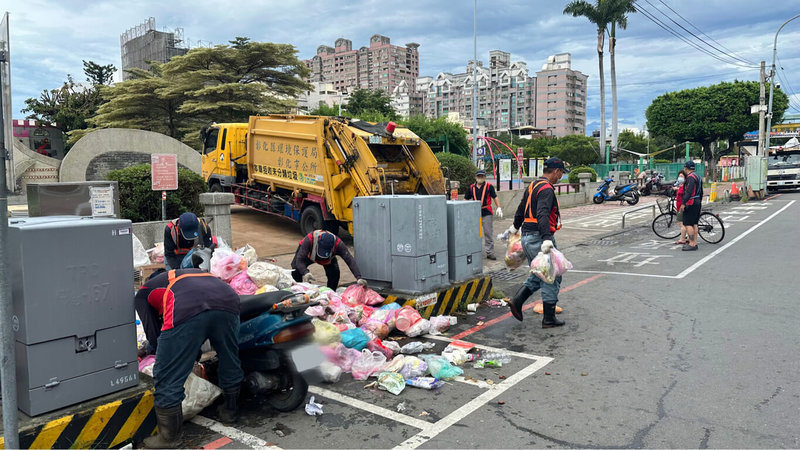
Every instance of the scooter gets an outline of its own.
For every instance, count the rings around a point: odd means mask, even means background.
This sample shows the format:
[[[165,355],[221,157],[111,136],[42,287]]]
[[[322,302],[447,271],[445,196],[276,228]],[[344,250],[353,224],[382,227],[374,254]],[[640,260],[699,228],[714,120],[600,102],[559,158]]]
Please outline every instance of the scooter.
[[[609,193],[610,186],[613,181],[613,177],[609,177],[597,188],[597,192],[593,197],[593,202],[596,204],[600,204],[606,201],[620,201],[620,205],[624,201],[631,205],[635,205],[639,200],[639,195],[637,187],[637,183],[633,183],[622,186],[617,186]]]
[[[669,195],[672,191],[675,181],[664,181],[664,176],[659,173],[654,173],[646,179],[644,187],[640,190],[641,195],[646,196],[651,194],[658,195]]]
[[[238,339],[240,360],[244,375],[242,390],[244,395],[262,396],[269,405],[281,412],[293,411],[304,403],[309,386],[302,373],[318,367],[324,358],[317,345],[313,343],[314,326],[311,321],[313,317],[303,314],[307,307],[320,304],[309,299],[315,295],[282,291],[275,291],[251,296],[240,296],[240,323]],[[191,266],[202,268],[210,259],[213,249],[203,249],[185,257],[191,261]],[[212,359],[208,364],[213,382],[216,372],[215,367],[218,361]]]
[[[317,345],[313,343],[314,326],[311,321],[312,317],[304,314],[305,308],[319,304],[309,300],[308,294],[279,291],[250,296],[240,296],[239,356],[245,376],[241,386],[245,394],[262,396],[275,409],[282,412],[293,411],[304,403],[308,388],[308,384],[302,373],[315,368],[323,361],[323,357]]]

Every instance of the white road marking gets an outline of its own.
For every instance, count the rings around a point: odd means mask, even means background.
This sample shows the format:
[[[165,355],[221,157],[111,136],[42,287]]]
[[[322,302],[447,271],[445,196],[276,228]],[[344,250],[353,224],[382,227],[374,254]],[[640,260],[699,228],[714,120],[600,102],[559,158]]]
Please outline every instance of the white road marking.
[[[505,352],[511,356],[533,360],[538,360],[542,358],[546,358],[548,357],[534,355],[520,352],[511,351],[506,349],[488,346],[480,344],[476,344],[476,348],[493,351],[501,352]],[[450,338],[446,336],[438,335],[425,335],[424,338],[449,342],[453,342],[455,339]]]
[[[672,255],[652,255],[647,253],[629,252],[618,252],[618,255],[604,260],[598,260],[598,262],[605,262],[608,266],[613,266],[616,264],[633,264],[634,267],[641,267],[645,265],[657,265],[661,263],[654,261],[658,258],[663,258],[672,257]],[[636,262],[638,257],[644,258]]]
[[[249,446],[252,448],[278,450],[282,448],[272,445],[257,437],[235,428],[224,425],[221,423],[203,416],[198,415],[189,420],[195,424],[204,427],[238,442]]]
[[[416,428],[423,429],[429,427],[432,423],[419,419],[366,402],[317,386],[309,386],[309,392],[319,396],[345,404],[394,421],[412,426]]]
[[[649,274],[633,273],[622,272],[604,271],[599,271],[583,270],[573,269],[568,272],[578,273],[597,274],[619,275],[630,276],[642,277],[659,278],[664,278],[673,279],[677,278],[676,276],[668,275]]]
[[[689,275],[695,270],[710,260],[754,231],[772,219],[795,203],[795,200],[792,201],[759,223],[750,228],[732,240],[727,244],[703,258],[676,276],[676,278],[681,279]]]
[[[503,393],[537,371],[552,361],[552,358],[542,357],[520,371],[512,375],[492,389],[486,391],[463,406],[459,408],[445,417],[423,429],[416,435],[410,438],[396,447],[394,449],[415,449],[431,440],[444,431],[459,422]]]

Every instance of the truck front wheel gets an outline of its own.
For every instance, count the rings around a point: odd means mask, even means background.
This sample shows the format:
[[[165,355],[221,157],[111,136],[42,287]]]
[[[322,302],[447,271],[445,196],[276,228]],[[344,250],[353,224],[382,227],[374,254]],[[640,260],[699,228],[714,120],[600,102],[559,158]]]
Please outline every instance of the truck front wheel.
[[[306,235],[312,232],[323,228],[323,217],[321,209],[318,205],[312,204],[303,209],[300,218],[300,227],[302,235]]]

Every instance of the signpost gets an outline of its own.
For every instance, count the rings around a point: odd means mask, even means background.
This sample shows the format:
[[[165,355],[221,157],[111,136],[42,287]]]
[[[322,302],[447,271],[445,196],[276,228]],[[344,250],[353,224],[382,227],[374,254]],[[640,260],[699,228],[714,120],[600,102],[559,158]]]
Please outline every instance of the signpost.
[[[518,164],[519,174],[520,183],[522,182],[523,176],[523,147],[522,149],[521,147],[517,149],[517,160]]]
[[[151,189],[154,191],[162,191],[162,220],[167,220],[166,213],[166,191],[178,189],[177,154],[151,154]]]

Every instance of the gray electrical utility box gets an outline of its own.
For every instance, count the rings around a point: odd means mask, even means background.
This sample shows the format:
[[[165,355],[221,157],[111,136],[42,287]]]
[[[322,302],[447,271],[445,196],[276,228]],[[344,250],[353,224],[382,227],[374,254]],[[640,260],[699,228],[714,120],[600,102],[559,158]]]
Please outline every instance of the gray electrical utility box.
[[[426,293],[448,284],[448,273],[446,196],[395,195],[356,197],[353,204],[354,251],[363,277],[377,287],[408,293]]]
[[[12,322],[15,333],[17,388],[19,409],[29,415],[34,416],[137,385],[138,375],[134,305],[132,237],[130,220],[67,216],[52,216],[15,219],[9,220],[8,252],[13,302]]]
[[[481,212],[480,201],[447,201],[447,226],[449,265],[449,280],[454,281],[463,281],[482,274],[482,239],[480,235],[480,222]]]

